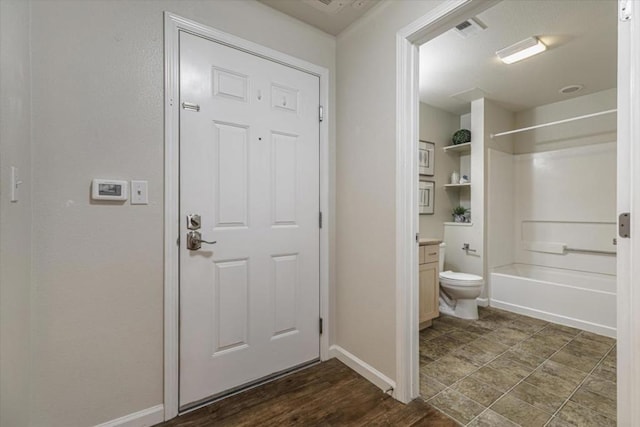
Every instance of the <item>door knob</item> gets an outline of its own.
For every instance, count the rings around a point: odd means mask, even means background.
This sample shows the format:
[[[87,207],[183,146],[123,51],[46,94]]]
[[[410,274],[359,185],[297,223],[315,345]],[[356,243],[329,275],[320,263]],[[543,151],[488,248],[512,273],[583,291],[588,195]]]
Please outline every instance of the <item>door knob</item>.
[[[187,250],[200,250],[202,243],[209,244],[216,244],[216,241],[209,241],[203,240],[200,232],[196,231],[189,231],[187,234]]]

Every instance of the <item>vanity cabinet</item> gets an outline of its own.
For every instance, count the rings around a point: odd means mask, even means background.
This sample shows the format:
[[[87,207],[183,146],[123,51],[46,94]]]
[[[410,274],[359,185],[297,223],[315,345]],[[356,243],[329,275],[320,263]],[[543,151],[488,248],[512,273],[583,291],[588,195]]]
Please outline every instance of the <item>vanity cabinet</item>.
[[[432,319],[439,316],[439,248],[438,244],[426,244],[420,246],[419,251],[419,323],[421,329],[430,326]]]

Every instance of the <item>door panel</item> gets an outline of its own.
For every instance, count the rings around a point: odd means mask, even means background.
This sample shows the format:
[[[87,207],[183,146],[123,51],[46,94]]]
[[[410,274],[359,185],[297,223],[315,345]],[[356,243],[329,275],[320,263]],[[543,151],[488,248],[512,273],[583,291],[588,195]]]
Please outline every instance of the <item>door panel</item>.
[[[319,77],[189,34],[180,33],[180,101],[199,105],[199,111],[182,109],[180,116],[180,188],[181,242],[186,240],[188,214],[201,214],[201,237],[216,244],[203,243],[201,250],[189,251],[183,242],[180,246],[180,404],[183,408],[251,382],[319,358],[319,230],[318,223],[319,201]]]
[[[248,210],[248,134],[248,127],[237,124],[214,122],[214,129],[213,140],[215,148],[215,155],[218,160],[217,174],[214,178],[216,182],[213,188],[215,196],[213,202],[216,210],[214,214],[215,227],[228,227],[247,226]]]

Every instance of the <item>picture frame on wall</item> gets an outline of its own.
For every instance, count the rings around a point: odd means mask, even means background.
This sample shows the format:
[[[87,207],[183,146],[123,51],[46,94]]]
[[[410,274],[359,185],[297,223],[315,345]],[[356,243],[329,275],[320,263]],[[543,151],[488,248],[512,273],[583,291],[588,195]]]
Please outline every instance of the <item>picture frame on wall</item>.
[[[431,215],[434,214],[435,186],[435,182],[424,179],[421,178],[419,182],[419,214]]]
[[[419,175],[433,176],[435,171],[435,143],[427,141],[419,140]]]

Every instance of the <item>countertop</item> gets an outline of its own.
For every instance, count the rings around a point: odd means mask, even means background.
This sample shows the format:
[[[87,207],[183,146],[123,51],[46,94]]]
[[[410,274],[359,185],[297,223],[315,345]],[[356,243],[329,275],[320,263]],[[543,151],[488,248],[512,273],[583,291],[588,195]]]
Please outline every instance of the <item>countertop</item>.
[[[438,245],[443,242],[441,241],[443,240],[432,238],[419,238],[419,244],[420,246],[433,245]]]

